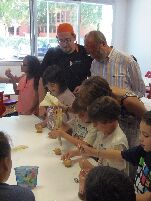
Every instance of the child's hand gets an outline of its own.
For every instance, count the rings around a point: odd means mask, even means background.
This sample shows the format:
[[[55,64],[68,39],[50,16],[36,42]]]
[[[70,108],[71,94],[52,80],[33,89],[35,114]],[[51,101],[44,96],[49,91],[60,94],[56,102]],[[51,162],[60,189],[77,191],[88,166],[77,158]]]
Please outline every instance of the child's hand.
[[[5,75],[9,78],[11,79],[15,77],[13,76],[10,69],[8,69],[5,71]]]
[[[49,138],[56,139],[58,137],[62,137],[64,133],[64,131],[60,130],[54,130],[48,133]]]
[[[93,149],[93,148],[84,144],[78,144],[78,148],[81,154],[81,155],[90,156],[92,155]]]
[[[42,126],[42,128],[45,128],[46,127],[45,122],[42,122],[35,124],[35,128],[39,128],[37,127]]]
[[[74,151],[72,150],[67,152],[61,156],[61,160],[71,159],[71,158],[75,156]]]

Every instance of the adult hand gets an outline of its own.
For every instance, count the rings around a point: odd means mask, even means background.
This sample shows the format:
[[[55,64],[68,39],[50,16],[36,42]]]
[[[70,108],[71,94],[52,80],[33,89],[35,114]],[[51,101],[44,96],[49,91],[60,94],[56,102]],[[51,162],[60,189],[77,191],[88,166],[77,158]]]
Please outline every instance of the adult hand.
[[[72,150],[67,152],[61,156],[61,160],[66,160],[71,158],[74,157],[74,150],[73,152]]]

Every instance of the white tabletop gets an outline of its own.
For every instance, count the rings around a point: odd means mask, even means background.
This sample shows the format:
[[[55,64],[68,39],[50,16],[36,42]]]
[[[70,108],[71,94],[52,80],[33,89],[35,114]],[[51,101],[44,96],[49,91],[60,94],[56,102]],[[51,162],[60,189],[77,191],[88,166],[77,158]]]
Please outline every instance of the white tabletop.
[[[4,95],[11,95],[15,94],[13,87],[13,84],[11,83],[0,83],[0,92],[4,91]]]
[[[146,110],[150,111],[148,110],[151,110],[151,99],[145,98],[147,97],[142,97],[141,100],[143,102],[146,109]]]
[[[35,132],[34,124],[39,122],[39,119],[37,117],[28,115],[30,116],[7,117],[3,117],[0,121],[0,127],[2,131],[6,132],[10,136],[12,140],[13,146],[22,145],[27,145],[28,147],[27,149],[15,151],[12,151],[12,157],[13,165],[11,174],[9,179],[6,183],[12,184],[16,184],[15,174],[14,167],[25,165],[34,165],[39,166],[38,181],[38,186],[32,191],[35,195],[37,201],[78,201],[79,199],[77,195],[78,191],[78,184],[74,182],[74,178],[78,176],[80,170],[79,166],[77,162],[70,168],[66,168],[62,163],[60,156],[56,156],[53,151],[54,148],[59,147],[58,140],[49,139],[47,136],[49,130],[45,128],[42,134],[39,134]],[[69,148],[70,144],[63,140],[63,144],[62,148],[63,152]]]
[[[143,77],[143,79],[145,86],[149,86],[149,85],[151,82],[151,78],[145,77]]]

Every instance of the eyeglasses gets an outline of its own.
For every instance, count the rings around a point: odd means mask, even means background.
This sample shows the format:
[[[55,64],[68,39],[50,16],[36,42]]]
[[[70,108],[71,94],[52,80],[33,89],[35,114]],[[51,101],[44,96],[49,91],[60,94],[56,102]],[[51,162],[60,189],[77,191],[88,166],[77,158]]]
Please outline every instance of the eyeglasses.
[[[63,39],[58,39],[60,38],[57,39],[58,43],[69,43],[73,40],[69,38]]]

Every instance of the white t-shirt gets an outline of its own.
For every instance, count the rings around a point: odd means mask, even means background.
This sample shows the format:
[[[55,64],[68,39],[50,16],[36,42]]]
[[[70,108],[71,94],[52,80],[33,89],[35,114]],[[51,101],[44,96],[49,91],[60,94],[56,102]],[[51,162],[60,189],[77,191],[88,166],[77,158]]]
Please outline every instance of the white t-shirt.
[[[126,136],[118,125],[116,128],[110,135],[106,136],[102,133],[101,132],[97,133],[97,136],[95,141],[93,145],[94,148],[99,149],[110,149],[123,150],[128,148],[128,142]],[[120,162],[113,159],[113,160],[99,158],[98,165],[106,166],[110,166],[116,168],[120,170],[125,170],[126,168],[126,162],[124,161]]]

